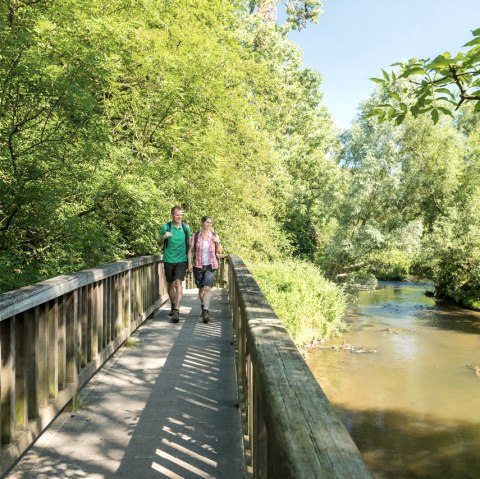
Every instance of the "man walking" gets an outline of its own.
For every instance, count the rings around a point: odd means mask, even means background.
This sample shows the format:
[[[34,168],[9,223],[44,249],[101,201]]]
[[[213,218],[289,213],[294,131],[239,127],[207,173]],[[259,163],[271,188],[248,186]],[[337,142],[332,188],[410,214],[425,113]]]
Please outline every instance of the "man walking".
[[[182,221],[183,215],[182,207],[174,206],[171,211],[172,221],[164,224],[160,230],[160,238],[158,242],[160,246],[163,246],[163,259],[165,275],[167,283],[168,293],[171,304],[171,310],[169,314],[172,318],[172,322],[177,323],[179,320],[180,306],[183,294],[182,283],[185,277],[187,266],[187,256],[188,244],[190,236],[190,228]]]

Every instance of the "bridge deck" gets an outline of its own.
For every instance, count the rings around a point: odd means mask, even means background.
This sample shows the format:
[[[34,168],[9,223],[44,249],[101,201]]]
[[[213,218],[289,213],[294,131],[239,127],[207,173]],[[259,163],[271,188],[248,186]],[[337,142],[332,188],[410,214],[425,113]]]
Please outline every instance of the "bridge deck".
[[[199,305],[195,290],[186,291],[182,307],[183,317],[178,325],[169,322],[167,304],[135,332],[137,346],[120,348],[107,362],[82,391],[87,405],[74,413],[63,412],[6,477],[10,479],[97,478],[190,478],[218,478],[239,479],[245,477],[241,425],[237,403],[232,325],[230,319],[228,298],[225,290],[215,289],[213,293],[210,324],[203,324],[199,317]]]

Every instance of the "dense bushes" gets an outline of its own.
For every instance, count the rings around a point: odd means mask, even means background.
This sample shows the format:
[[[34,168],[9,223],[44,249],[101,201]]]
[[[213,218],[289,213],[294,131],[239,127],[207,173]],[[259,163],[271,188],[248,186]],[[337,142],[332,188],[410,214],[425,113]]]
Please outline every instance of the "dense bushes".
[[[286,260],[281,262],[261,263],[255,263],[252,268],[255,278],[276,313],[284,324],[297,345],[302,346],[335,336],[341,332],[344,327],[342,318],[346,305],[346,297],[340,288],[323,277],[319,269],[311,263],[297,260]]]

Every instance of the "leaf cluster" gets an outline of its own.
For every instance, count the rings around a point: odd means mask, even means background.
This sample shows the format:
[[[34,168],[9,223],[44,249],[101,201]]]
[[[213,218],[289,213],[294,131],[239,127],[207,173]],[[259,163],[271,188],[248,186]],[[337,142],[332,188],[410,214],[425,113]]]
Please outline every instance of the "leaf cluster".
[[[442,115],[454,116],[454,112],[459,109],[464,102],[473,102],[475,111],[480,112],[480,28],[472,31],[474,38],[463,46],[466,50],[453,56],[448,52],[439,55],[432,60],[428,58],[419,60],[412,58],[404,62],[391,64],[395,69],[389,72],[382,70],[382,78],[371,78],[379,87],[387,99],[386,103],[380,103],[370,113],[382,121],[392,121],[397,125],[402,123],[408,113],[416,117],[420,115],[428,115],[435,125]]]

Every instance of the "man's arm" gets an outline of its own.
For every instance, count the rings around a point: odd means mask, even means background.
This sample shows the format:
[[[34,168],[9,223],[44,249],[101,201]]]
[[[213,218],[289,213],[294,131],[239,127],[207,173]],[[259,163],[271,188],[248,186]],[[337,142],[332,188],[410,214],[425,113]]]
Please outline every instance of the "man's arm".
[[[167,238],[171,236],[171,232],[167,231],[166,225],[163,225],[160,230],[160,236],[157,240],[157,243],[160,248],[163,247],[164,243]]]

